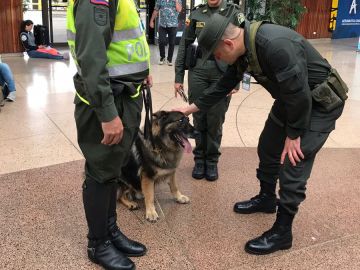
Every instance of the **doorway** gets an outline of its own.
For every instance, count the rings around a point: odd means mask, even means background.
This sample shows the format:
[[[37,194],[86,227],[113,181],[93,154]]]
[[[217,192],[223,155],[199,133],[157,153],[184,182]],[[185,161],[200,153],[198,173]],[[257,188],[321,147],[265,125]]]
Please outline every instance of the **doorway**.
[[[48,27],[50,43],[59,45],[63,44],[65,45],[67,41],[66,36],[66,16],[67,0],[25,0],[23,8],[24,9],[23,16],[24,20],[28,19],[33,21],[35,25],[39,24]]]
[[[30,19],[36,24],[40,24],[44,25],[48,28],[49,32],[50,43],[57,45],[64,45],[67,43],[66,32],[66,12],[68,0],[26,0],[28,7],[24,13],[24,19]],[[149,21],[155,5],[156,0],[134,0],[138,7],[140,17],[144,25],[149,43],[152,44],[157,43],[158,35],[158,31],[150,28],[149,25]],[[176,44],[178,44],[182,35],[183,30],[185,27],[185,20],[189,15],[192,8],[202,2],[202,0],[183,0],[183,9],[179,16],[179,21]],[[157,29],[156,25],[155,29]]]
[[[48,26],[50,34],[50,39],[51,43],[56,44],[63,44],[67,43],[66,28],[66,13],[68,1],[66,0],[49,0],[48,6],[49,16],[49,26]]]

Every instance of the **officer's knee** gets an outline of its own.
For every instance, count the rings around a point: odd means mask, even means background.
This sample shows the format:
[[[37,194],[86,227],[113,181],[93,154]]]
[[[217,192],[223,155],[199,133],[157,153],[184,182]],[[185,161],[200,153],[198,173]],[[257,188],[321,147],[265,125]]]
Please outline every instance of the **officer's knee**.
[[[113,178],[101,181],[97,180],[92,177],[86,176],[86,177],[83,183],[82,188],[85,189],[95,189],[101,186],[108,185],[110,185],[114,183],[117,183],[118,179],[117,178]]]
[[[87,176],[84,181],[82,187],[84,190],[97,188],[101,183],[98,182],[94,179],[88,176]]]

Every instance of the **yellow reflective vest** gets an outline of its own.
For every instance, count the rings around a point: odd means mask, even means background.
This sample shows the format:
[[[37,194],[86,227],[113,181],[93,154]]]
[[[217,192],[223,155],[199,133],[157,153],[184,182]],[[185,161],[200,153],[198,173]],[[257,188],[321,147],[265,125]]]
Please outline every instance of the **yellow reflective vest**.
[[[149,69],[150,65],[150,53],[148,44],[146,40],[145,32],[137,11],[136,6],[133,0],[120,0],[118,2],[114,28],[114,30],[111,42],[107,49],[107,54],[108,62],[106,66],[110,77],[122,76],[141,72]],[[67,38],[71,53],[76,63],[75,43],[76,33],[74,13],[74,2],[77,0],[69,0],[67,11]],[[79,74],[81,75],[81,67],[77,66]]]

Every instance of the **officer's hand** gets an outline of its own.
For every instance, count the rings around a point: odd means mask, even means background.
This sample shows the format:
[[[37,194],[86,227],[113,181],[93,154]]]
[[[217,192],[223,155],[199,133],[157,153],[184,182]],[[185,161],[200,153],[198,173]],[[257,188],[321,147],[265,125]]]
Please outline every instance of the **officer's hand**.
[[[178,93],[182,88],[183,90],[183,84],[179,83],[175,83],[174,85],[175,93],[175,97],[177,98]]]
[[[199,110],[199,108],[193,103],[189,105],[189,106],[181,108],[175,108],[171,110],[173,111],[177,111],[181,112],[187,116],[195,112],[198,112]]]
[[[121,120],[119,116],[116,116],[112,121],[108,122],[103,122],[101,123],[103,132],[104,134],[103,140],[101,142],[102,144],[109,145],[119,144],[123,136],[123,125]]]
[[[145,83],[151,88],[153,85],[153,80],[151,75],[148,75],[146,79],[144,80],[144,84]]]
[[[296,162],[300,162],[302,158],[303,159],[305,159],[300,147],[301,139],[300,137],[299,137],[293,140],[288,137],[287,137],[285,141],[285,145],[283,151],[281,155],[281,164],[284,164],[284,161],[287,154],[288,156],[290,161],[293,166],[296,166]]]
[[[154,28],[154,21],[150,21],[149,26],[151,27],[149,28]]]
[[[240,90],[238,89],[234,89],[228,94],[226,95],[229,96],[230,96],[238,92]]]

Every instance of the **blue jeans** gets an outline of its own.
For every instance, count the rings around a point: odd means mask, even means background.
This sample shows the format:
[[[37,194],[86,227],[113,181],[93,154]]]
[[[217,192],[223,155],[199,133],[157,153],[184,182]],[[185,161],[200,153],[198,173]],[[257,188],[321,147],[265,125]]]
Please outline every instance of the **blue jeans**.
[[[5,84],[7,87],[9,92],[11,92],[16,91],[15,84],[12,73],[9,66],[8,65],[4,63],[0,63],[0,84],[5,90]],[[7,96],[5,92],[4,95],[6,95]]]
[[[64,59],[62,55],[54,55],[46,53],[35,51],[37,50],[30,50],[32,51],[27,51],[28,56],[31,58],[40,58],[53,59],[62,60]]]

